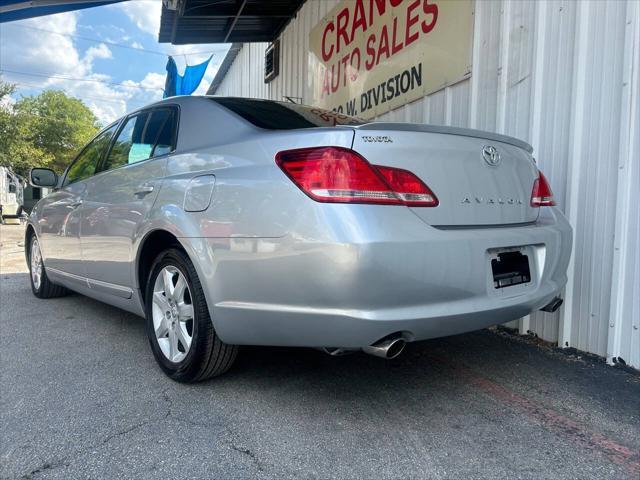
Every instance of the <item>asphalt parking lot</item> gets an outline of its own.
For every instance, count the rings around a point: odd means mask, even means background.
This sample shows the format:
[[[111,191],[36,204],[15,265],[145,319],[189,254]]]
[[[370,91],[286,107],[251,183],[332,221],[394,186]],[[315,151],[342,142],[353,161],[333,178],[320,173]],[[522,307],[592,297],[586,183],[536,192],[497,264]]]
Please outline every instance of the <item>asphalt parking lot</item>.
[[[43,301],[32,296],[22,254],[22,226],[1,226],[0,415],[1,478],[404,478],[640,479],[640,376],[610,367],[599,361],[536,346],[503,333],[484,331],[410,345],[404,355],[391,362],[360,354],[334,358],[310,349],[244,348],[236,366],[224,377],[196,385],[177,384],[163,375],[152,358],[140,318],[78,295]]]

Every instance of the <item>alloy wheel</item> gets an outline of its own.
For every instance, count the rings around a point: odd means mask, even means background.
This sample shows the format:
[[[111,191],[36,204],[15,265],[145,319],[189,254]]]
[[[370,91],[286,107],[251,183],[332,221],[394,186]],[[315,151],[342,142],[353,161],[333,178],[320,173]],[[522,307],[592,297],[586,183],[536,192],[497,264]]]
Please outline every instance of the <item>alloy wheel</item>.
[[[30,263],[31,271],[31,276],[32,280],[35,290],[39,290],[41,285],[43,267],[42,262],[42,258],[38,240],[34,239],[31,245]]]
[[[184,360],[190,349],[193,338],[194,318],[194,311],[190,289],[184,274],[176,267],[169,265],[163,268],[156,277],[153,290],[152,311],[153,326],[158,344],[165,357],[171,362],[178,363]]]

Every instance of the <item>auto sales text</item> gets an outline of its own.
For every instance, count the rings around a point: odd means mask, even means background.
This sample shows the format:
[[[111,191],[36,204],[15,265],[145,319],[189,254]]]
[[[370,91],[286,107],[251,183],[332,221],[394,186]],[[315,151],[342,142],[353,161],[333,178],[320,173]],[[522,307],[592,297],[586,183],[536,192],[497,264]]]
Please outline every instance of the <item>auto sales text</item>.
[[[438,19],[438,7],[433,0],[356,0],[338,12],[336,16],[325,25],[322,31],[319,48],[323,66],[320,98],[327,99],[350,83],[356,81],[362,72],[369,72],[381,63],[387,63],[393,57],[431,32],[436,26]],[[404,72],[385,82],[385,87],[394,91],[400,88]]]

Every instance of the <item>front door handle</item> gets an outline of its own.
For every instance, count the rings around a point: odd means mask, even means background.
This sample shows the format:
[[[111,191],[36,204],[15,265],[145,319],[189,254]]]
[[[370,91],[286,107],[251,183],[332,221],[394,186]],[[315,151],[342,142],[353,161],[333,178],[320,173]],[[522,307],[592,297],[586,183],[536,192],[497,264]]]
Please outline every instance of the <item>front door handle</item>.
[[[146,184],[139,185],[135,191],[135,195],[145,195],[150,193],[154,190],[154,186],[151,184],[144,183]]]
[[[81,199],[74,201],[68,204],[72,208],[76,208],[82,205],[83,204],[83,200]]]

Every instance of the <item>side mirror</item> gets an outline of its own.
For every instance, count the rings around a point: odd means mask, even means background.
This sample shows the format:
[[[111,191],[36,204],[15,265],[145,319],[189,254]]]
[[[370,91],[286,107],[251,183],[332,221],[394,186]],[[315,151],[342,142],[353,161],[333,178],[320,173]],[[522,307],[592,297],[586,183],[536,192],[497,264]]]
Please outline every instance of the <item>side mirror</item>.
[[[30,170],[29,178],[30,184],[35,187],[56,187],[58,183],[58,177],[56,173],[52,170],[47,168],[34,168]]]

